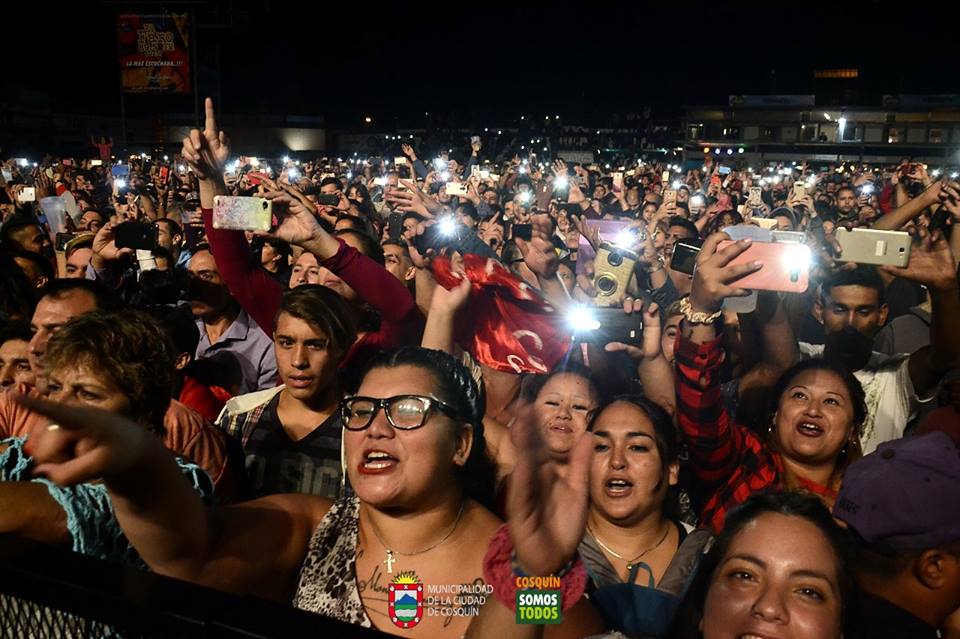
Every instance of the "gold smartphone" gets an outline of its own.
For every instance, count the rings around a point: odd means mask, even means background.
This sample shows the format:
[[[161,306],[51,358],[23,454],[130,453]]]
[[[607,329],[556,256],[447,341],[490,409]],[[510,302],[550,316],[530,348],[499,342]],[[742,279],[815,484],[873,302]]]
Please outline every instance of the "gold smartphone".
[[[902,267],[906,267],[909,262],[912,243],[910,235],[906,232],[855,228],[852,232],[843,227],[839,227],[836,233],[836,239],[841,248],[841,255],[837,259],[841,261],[877,265],[888,265]]]
[[[619,306],[622,302],[639,256],[632,251],[604,242],[598,248],[594,264],[595,270],[593,284],[597,292],[597,297],[593,299],[596,306]]]

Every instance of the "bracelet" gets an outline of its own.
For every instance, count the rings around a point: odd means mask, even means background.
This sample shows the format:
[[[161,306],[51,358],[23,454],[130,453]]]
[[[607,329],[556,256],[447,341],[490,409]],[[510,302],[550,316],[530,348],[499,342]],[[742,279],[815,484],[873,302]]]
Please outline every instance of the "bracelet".
[[[524,571],[523,571],[517,559],[515,549],[511,554],[511,569],[515,576],[520,577],[532,577]],[[566,563],[563,567],[553,575],[559,578],[562,578],[571,572],[575,566],[579,555],[575,555],[571,560]]]
[[[493,586],[493,595],[506,607],[515,613],[516,607],[517,591],[531,587],[521,587],[522,582],[543,582],[542,589],[561,590],[561,608],[565,612],[577,604],[585,592],[587,581],[587,574],[585,566],[578,553],[562,570],[560,574],[548,577],[526,576],[515,572],[515,554],[507,523],[503,524],[497,531],[491,540],[483,561],[483,576],[488,585]],[[550,581],[559,582],[559,586],[554,588],[547,587]]]
[[[692,309],[689,296],[680,299],[680,310],[684,317],[686,322],[690,324],[698,324],[702,325],[711,324],[717,321],[722,315],[722,309],[713,313],[699,312],[694,312]]]

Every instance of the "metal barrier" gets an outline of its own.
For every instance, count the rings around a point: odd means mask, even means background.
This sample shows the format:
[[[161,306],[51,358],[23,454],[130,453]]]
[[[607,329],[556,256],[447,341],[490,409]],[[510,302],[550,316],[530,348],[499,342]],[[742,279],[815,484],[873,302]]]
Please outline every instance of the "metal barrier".
[[[315,637],[377,639],[387,635],[256,598],[235,596],[173,579],[80,555],[61,548],[47,546],[8,535],[0,535],[0,639],[132,639],[162,637],[217,639],[231,637],[254,639],[274,637]]]

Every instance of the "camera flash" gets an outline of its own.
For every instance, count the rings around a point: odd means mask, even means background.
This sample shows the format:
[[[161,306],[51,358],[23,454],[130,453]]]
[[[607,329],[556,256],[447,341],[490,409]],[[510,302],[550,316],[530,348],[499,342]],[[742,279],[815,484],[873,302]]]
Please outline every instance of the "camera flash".
[[[567,314],[567,321],[569,325],[575,332],[579,332],[596,330],[600,328],[600,322],[595,318],[591,309],[582,305],[578,305],[571,308]]]

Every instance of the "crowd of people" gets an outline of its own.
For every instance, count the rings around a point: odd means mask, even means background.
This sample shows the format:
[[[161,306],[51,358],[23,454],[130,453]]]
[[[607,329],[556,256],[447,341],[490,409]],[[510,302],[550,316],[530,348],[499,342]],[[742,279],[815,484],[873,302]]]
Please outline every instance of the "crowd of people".
[[[960,288],[960,185],[953,174],[906,159],[893,166],[810,162],[759,164],[711,153],[686,161],[621,157],[603,165],[535,155],[487,156],[482,134],[469,139],[469,157],[423,157],[403,138],[386,158],[263,158],[231,145],[207,99],[205,128],[191,131],[177,156],[113,158],[103,143],[91,159],[56,157],[4,162],[0,210],[0,530],[241,595],[258,596],[395,635],[416,637],[915,638],[960,635]],[[562,624],[518,624],[518,579],[555,578],[562,596]],[[400,610],[394,587],[418,582],[426,594],[413,621]],[[430,594],[452,591],[471,596],[452,603]]]

